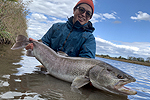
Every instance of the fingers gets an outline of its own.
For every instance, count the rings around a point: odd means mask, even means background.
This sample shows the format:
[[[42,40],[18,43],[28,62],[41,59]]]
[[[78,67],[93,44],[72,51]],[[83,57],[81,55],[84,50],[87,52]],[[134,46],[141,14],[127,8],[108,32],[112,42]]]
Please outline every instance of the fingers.
[[[32,38],[29,38],[29,41],[38,41]]]
[[[33,51],[33,43],[31,43],[27,45],[25,49],[28,50],[28,49],[32,49]],[[38,41],[32,38],[29,38],[29,41]]]
[[[35,40],[33,38],[29,38],[30,42],[31,41]]]
[[[28,49],[32,49],[33,51],[33,43],[31,43],[27,45],[25,49],[28,50]]]

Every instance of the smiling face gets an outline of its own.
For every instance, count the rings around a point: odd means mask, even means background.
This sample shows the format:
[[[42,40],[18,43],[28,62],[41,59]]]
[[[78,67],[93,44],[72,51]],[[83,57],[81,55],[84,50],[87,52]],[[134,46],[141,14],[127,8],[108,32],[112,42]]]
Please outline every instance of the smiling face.
[[[74,9],[73,15],[74,14],[73,24],[77,21],[79,21],[81,25],[83,25],[87,23],[91,18],[92,17],[87,17],[86,14],[88,12],[92,13],[92,10],[90,6],[86,4],[82,4],[78,6],[85,9],[85,12],[83,13],[82,14],[79,10],[79,8]]]

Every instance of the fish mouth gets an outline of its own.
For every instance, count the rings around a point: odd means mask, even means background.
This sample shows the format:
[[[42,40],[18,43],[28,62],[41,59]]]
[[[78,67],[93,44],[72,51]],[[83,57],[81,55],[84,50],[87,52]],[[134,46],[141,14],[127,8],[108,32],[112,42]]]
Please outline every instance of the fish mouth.
[[[120,80],[119,82],[115,84],[115,89],[119,91],[121,94],[128,95],[133,95],[137,94],[137,91],[131,89],[123,85],[129,84],[127,83],[136,82],[134,81],[128,81]]]

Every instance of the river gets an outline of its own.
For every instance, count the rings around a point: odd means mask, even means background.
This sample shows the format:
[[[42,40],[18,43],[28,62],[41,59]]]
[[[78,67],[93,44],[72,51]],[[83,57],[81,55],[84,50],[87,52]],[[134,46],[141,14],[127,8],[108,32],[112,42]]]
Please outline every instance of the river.
[[[108,59],[100,58],[97,57],[96,59],[104,61],[114,66],[131,75],[136,78],[136,82],[127,84],[126,86],[137,91],[137,94],[135,95],[122,96],[113,94],[96,89],[92,87],[86,86],[80,89],[81,93],[83,94],[76,93],[71,91],[70,88],[71,83],[66,82],[55,78],[49,75],[45,75],[37,73],[39,69],[34,66],[40,65],[40,63],[34,58],[25,56],[25,50],[18,50],[14,51],[10,50],[11,46],[7,45],[2,46],[1,44],[0,46],[0,100],[18,100],[22,99],[27,100],[150,100],[150,67],[141,65],[134,64],[118,61]]]

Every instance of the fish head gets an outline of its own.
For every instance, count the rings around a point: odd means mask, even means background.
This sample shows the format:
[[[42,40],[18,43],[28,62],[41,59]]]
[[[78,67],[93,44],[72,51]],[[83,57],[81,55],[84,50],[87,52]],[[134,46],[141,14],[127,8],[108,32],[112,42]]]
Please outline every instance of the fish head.
[[[102,62],[98,64],[93,67],[89,72],[89,74],[90,80],[93,86],[99,89],[107,91],[115,94],[124,95],[135,95],[137,92],[124,86],[125,85],[129,83],[137,81],[136,80],[136,79],[130,75],[112,66],[104,62]]]

